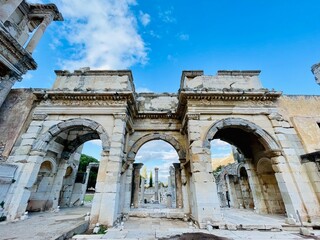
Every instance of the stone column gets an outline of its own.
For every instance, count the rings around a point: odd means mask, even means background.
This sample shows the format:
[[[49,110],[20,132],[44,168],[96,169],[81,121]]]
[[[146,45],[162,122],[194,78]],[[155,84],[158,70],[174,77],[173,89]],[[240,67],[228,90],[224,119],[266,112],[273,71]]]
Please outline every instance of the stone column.
[[[158,174],[159,168],[155,168],[155,203],[158,204],[159,202],[159,194],[158,185],[159,187]]]
[[[3,24],[4,23],[18,7],[21,3],[24,0],[10,0],[8,1],[0,1],[1,6],[0,9],[0,22],[1,20]]]
[[[1,107],[6,98],[10,91],[17,79],[16,77],[13,77],[9,75],[5,75],[7,76],[0,78],[0,107]]]
[[[129,213],[130,209],[132,189],[132,178],[133,168],[133,164],[131,163],[128,168],[124,174],[126,174],[125,187],[124,199],[124,203],[123,212],[125,213]]]
[[[90,173],[91,167],[89,164],[86,169],[86,175],[85,184],[87,190],[87,188],[88,182]]]
[[[182,194],[182,189],[181,174],[180,163],[173,163],[175,169],[175,173],[176,191],[176,206],[177,208],[181,208],[183,207]]]
[[[188,189],[189,183],[187,174],[187,170],[185,166],[184,166],[181,171],[181,176],[182,188],[182,192],[183,198],[182,196],[183,203],[184,213],[189,214],[190,212],[189,197],[189,193]]]
[[[226,180],[227,185],[230,199],[230,206],[233,207],[238,208],[239,206],[238,200],[237,199],[236,190],[234,185],[234,181],[233,181],[236,176],[233,176],[231,180],[230,177],[230,175],[227,175]]]
[[[139,195],[140,177],[140,169],[142,168],[143,164],[141,163],[134,163],[133,166],[133,196],[132,203],[134,208],[138,208],[139,206]]]
[[[141,187],[140,185],[141,191],[141,196],[140,201],[143,205],[144,203],[144,198],[145,184],[145,178],[143,177],[141,177]]]
[[[173,205],[173,207],[176,207],[176,191],[175,176],[175,170],[173,166],[170,166],[170,175],[171,189],[171,193]]]
[[[39,26],[38,27],[36,31],[33,35],[29,42],[28,43],[26,47],[26,51],[27,51],[30,53],[32,53],[43,35],[47,27],[53,20],[53,14],[48,14],[44,16],[43,20]]]

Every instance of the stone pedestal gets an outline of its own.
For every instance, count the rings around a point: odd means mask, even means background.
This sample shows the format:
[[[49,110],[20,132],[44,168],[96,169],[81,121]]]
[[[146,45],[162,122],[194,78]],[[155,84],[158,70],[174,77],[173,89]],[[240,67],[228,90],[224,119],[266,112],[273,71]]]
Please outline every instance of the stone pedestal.
[[[159,193],[158,186],[159,188],[158,174],[159,168],[155,168],[155,202],[156,204],[159,203]]]
[[[177,208],[181,208],[183,207],[182,194],[182,189],[181,174],[180,163],[174,163],[173,165],[175,169],[175,173],[176,191],[176,206]]]
[[[133,192],[132,203],[134,208],[138,208],[139,204],[139,195],[140,177],[140,169],[142,168],[143,164],[141,163],[134,163],[133,166]]]

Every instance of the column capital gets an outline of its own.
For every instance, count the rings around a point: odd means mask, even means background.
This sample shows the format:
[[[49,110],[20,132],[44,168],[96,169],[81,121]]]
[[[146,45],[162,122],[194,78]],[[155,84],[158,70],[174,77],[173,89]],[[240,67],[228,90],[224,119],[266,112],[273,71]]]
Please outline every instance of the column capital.
[[[181,166],[180,167],[180,163],[173,163],[173,165],[175,169],[176,170],[180,170]]]
[[[123,113],[124,114],[120,113],[115,113],[117,114],[113,114],[114,118],[116,119],[120,119],[124,121],[127,121],[128,117],[127,114]]]
[[[144,164],[142,163],[133,163],[133,167],[135,171],[137,169],[138,170],[139,169],[140,170]]]

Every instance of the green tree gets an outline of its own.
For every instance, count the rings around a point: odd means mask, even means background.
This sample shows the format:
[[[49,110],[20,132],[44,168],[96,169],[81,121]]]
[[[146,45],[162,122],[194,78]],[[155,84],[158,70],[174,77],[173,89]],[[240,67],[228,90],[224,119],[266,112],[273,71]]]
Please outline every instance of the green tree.
[[[86,171],[87,166],[92,162],[95,163],[99,163],[99,161],[93,157],[89,156],[85,154],[81,154],[79,166],[78,171],[78,173],[85,173]],[[89,175],[88,183],[87,188],[94,187],[95,187],[96,183],[97,176],[98,170],[98,168],[92,168]]]
[[[153,182],[152,171],[150,171],[149,183],[149,187],[153,187]]]

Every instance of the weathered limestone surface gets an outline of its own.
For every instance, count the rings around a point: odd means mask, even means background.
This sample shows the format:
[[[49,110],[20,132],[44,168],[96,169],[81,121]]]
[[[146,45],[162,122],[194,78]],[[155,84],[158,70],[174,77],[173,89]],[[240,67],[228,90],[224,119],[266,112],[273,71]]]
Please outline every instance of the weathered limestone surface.
[[[23,131],[25,131],[26,125],[30,123],[29,117],[33,107],[34,97],[32,90],[28,89],[16,89],[11,91],[3,105],[0,108],[0,143],[3,143],[5,147],[2,153],[3,158],[7,158],[8,157],[16,141]],[[21,143],[26,146],[31,145],[24,141]],[[38,128],[36,125],[34,128]]]
[[[33,70],[36,69],[37,65],[31,55],[41,38],[47,26],[53,21],[59,21],[63,20],[62,15],[54,4],[29,4],[24,0],[0,0],[0,70],[0,108],[15,82],[21,80],[23,75],[29,70]]]
[[[319,171],[317,154],[312,155],[315,161],[307,161],[310,152],[317,152],[320,141],[319,136],[320,97],[297,97],[281,96],[281,93],[262,88],[258,75],[259,71],[219,71],[217,76],[205,76],[202,71],[186,71],[182,73],[181,86],[178,94],[167,94],[135,93],[131,71],[94,71],[84,68],[71,73],[67,71],[57,71],[57,80],[53,89],[45,91],[37,90],[32,93],[26,91],[10,105],[14,111],[4,108],[2,117],[16,129],[11,134],[7,126],[0,123],[0,127],[7,135],[5,141],[12,140],[10,149],[4,148],[8,157],[7,163],[15,169],[11,177],[16,181],[1,188],[1,195],[5,200],[5,213],[10,220],[18,218],[27,210],[55,209],[59,206],[71,206],[80,203],[86,187],[86,178],[81,183],[75,181],[82,143],[99,138],[102,142],[102,150],[95,193],[91,213],[91,226],[97,223],[110,226],[119,221],[120,217],[131,212],[131,204],[135,207],[139,207],[139,173],[134,162],[136,154],[142,145],[153,140],[162,140],[170,144],[178,153],[179,163],[173,168],[170,186],[172,190],[170,207],[182,208],[179,213],[195,220],[198,225],[203,228],[209,223],[216,226],[223,224],[220,212],[220,206],[227,207],[227,190],[231,207],[253,209],[260,213],[278,213],[290,215],[298,222],[297,210],[305,222],[319,223]],[[221,139],[235,146],[243,154],[236,169],[225,171],[225,182],[217,186],[213,175],[210,142],[214,139]],[[17,117],[19,108],[22,108],[22,119]]]

